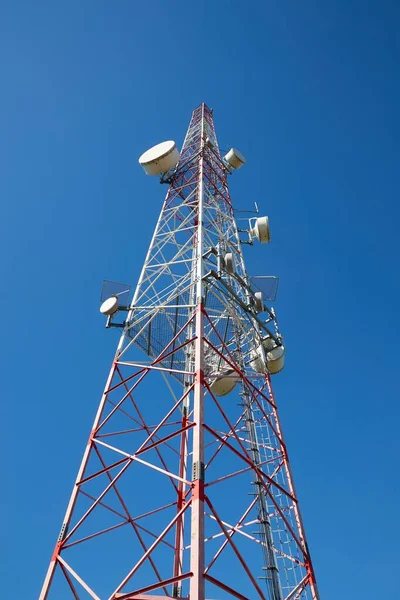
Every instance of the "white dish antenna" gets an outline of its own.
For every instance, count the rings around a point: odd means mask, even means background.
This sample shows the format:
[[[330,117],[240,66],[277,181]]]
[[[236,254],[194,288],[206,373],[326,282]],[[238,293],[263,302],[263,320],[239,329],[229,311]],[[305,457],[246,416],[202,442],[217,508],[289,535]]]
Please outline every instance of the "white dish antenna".
[[[116,296],[112,296],[104,301],[101,305],[100,308],[100,312],[103,314],[107,316],[111,316],[117,312],[118,310],[118,297]]]
[[[208,381],[209,381],[210,388],[213,394],[217,396],[224,396],[230,393],[235,387],[239,379],[237,372],[221,359],[214,350],[209,349],[205,353],[205,373],[207,377],[210,377]]]
[[[238,382],[239,378],[236,373],[233,369],[228,371],[221,376],[214,379],[210,385],[210,388],[213,394],[220,397],[229,394],[235,387]]]
[[[242,167],[246,162],[246,161],[242,153],[238,150],[234,148],[231,148],[228,153],[224,156],[224,161],[228,164],[230,168],[234,169],[238,169]]]
[[[269,220],[267,216],[261,217],[256,218],[253,227],[251,223],[252,223],[253,219],[250,219],[250,234],[252,238],[256,238],[261,243],[269,243],[271,240],[269,222]]]
[[[147,175],[158,175],[166,172],[174,168],[177,164],[179,162],[180,154],[176,146],[175,142],[170,140],[157,144],[142,154],[139,159],[139,163],[143,168]]]
[[[258,347],[253,349],[250,354],[250,365],[253,370],[258,373],[264,373],[268,372],[272,375],[279,373],[284,368],[285,356],[285,348],[283,345],[277,346],[274,340],[268,336],[266,336]]]
[[[285,351],[284,346],[278,346],[267,352],[266,356],[268,369],[271,375],[279,373],[284,367]]]

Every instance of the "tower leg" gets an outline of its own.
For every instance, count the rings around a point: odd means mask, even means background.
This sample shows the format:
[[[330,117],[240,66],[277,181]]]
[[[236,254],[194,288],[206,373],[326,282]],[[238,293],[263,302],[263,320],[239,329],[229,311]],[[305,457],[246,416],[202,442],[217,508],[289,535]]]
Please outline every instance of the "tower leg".
[[[84,475],[89,459],[92,447],[93,434],[98,426],[101,418],[106,400],[108,388],[109,389],[115,373],[115,368],[116,362],[114,361],[110,371],[100,403],[93,425],[83,456],[74,487],[67,507],[60,534],[56,544],[40,594],[39,600],[46,600],[57,566],[57,559],[62,547],[63,542],[67,534],[71,519],[77,499],[78,491],[78,485]]]
[[[193,435],[193,457],[191,536],[190,567],[192,574],[190,584],[190,600],[205,600],[204,569],[204,431],[203,427],[204,417],[204,327],[203,304],[199,303],[197,307],[196,322],[195,361],[195,377],[194,396],[193,417],[195,424]]]

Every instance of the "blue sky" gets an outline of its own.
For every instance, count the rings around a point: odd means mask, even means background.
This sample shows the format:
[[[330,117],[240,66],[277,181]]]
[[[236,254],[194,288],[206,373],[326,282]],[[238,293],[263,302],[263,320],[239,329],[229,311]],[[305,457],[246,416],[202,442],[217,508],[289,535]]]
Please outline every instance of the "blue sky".
[[[286,369],[274,382],[322,600],[394,597],[399,557],[398,478],[398,336],[399,108],[400,6],[396,1],[266,2],[243,3],[238,1],[104,2],[2,1],[0,8],[0,195],[2,206],[0,233],[2,304],[2,475],[2,537],[0,571],[3,597],[37,598],[117,341],[115,332],[105,330],[97,308],[101,283],[105,277],[135,285],[165,190],[142,174],[136,159],[145,148],[164,139],[183,140],[192,110],[203,101],[213,108],[220,146],[238,146],[247,158],[247,166],[230,180],[234,206],[247,207],[255,201],[271,219],[272,245],[253,249],[245,255],[250,273],[280,275],[280,288],[276,307],[287,348]]]

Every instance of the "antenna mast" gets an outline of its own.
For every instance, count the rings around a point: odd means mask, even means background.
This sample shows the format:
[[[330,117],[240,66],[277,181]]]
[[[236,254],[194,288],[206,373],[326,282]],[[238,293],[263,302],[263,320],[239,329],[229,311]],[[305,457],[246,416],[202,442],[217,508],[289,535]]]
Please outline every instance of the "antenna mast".
[[[121,327],[121,335],[40,595],[40,600],[54,599],[135,600],[160,600],[164,598],[211,599],[320,600],[270,378],[283,369],[285,351],[274,311],[268,304],[268,296],[253,282],[267,279],[248,276],[242,251],[243,243],[270,242],[268,217],[252,217],[246,230],[238,229],[227,185],[227,176],[246,162],[236,148],[221,157],[214,127],[213,112],[204,103],[194,110],[180,154],[172,141],[162,143],[145,152],[139,160],[147,174],[160,176],[169,186],[132,301],[122,303],[122,291],[112,294],[102,303],[101,312],[107,316],[107,326]]]

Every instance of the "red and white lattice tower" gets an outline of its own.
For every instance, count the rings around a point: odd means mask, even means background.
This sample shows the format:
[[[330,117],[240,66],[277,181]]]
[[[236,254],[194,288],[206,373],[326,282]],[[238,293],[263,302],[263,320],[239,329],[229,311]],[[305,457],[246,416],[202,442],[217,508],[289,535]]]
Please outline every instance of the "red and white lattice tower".
[[[284,349],[274,313],[245,269],[242,244],[269,240],[268,220],[255,216],[247,230],[238,230],[227,184],[227,175],[244,160],[235,149],[221,159],[211,110],[203,103],[193,113],[180,156],[171,142],[141,157],[148,173],[161,172],[169,187],[131,304],[117,307],[116,296],[103,305],[108,325],[121,326],[122,332],[39,599],[154,600],[173,598],[223,600],[228,598],[282,600],[319,600],[319,596],[269,375],[282,369]]]

